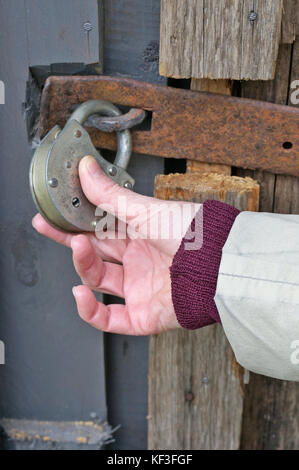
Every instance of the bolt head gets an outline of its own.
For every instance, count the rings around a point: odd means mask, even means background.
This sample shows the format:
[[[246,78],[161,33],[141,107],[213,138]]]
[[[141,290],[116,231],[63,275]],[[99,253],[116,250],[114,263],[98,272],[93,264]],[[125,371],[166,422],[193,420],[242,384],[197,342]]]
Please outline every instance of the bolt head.
[[[125,181],[124,187],[127,189],[131,190],[132,189],[132,185],[128,180],[126,183]]]
[[[116,175],[117,171],[117,170],[114,166],[110,166],[112,167],[109,167],[108,171],[109,175],[114,176]]]
[[[54,188],[58,186],[58,180],[55,178],[51,178],[48,183],[49,183],[50,187]]]

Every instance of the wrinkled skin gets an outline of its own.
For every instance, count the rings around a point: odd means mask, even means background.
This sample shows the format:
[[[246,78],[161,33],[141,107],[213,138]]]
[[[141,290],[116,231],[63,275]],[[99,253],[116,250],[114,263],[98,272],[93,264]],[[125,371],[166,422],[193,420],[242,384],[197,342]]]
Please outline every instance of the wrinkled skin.
[[[74,266],[83,284],[72,288],[80,317],[94,327],[107,332],[134,335],[148,335],[179,327],[171,300],[171,286],[169,270],[174,255],[180,244],[181,237],[168,239],[159,238],[153,239],[144,239],[126,233],[125,239],[98,239],[92,232],[77,235],[60,232],[47,223],[39,213],[33,218],[33,226],[40,233],[72,249]],[[142,233],[142,226],[147,228],[150,218],[149,207],[156,207],[160,210],[161,201],[140,195],[120,187],[104,174],[92,157],[87,156],[80,161],[79,172],[81,184],[86,197],[95,205],[105,209],[107,203],[113,208],[113,212],[120,220],[124,220],[124,214],[120,213],[118,207],[118,197],[125,198],[127,206],[127,227],[137,225]],[[93,290],[114,295],[125,299],[125,305],[113,304],[107,306],[96,300]],[[163,217],[167,217],[167,212],[190,203],[164,202]],[[200,205],[194,205],[193,211],[182,229],[183,235]]]

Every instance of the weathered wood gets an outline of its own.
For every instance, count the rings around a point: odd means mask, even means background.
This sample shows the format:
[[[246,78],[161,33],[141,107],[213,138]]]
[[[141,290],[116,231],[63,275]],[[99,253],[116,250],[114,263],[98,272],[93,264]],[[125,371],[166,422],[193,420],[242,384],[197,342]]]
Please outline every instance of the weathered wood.
[[[296,33],[296,25],[298,20],[297,16],[299,7],[298,0],[284,0],[283,5],[282,27],[282,31],[281,42],[284,44],[291,44],[295,41]]]
[[[171,0],[173,1],[161,0],[160,59],[160,74],[176,78],[188,78],[237,79],[268,80],[274,77],[275,68],[281,32],[282,6],[282,0],[258,0],[254,3],[250,0],[211,0],[207,2],[200,0]],[[255,3],[256,21],[252,24],[249,19],[249,15]]]
[[[227,175],[231,175],[231,167],[227,165],[221,164],[214,164],[202,162],[199,162],[195,160],[191,160],[187,159],[186,166],[186,171],[189,172],[213,173],[215,173]]]
[[[244,178],[235,176],[227,176],[222,174],[189,172],[191,173],[181,174],[157,175],[155,181],[155,195],[159,198],[169,200],[185,200],[199,203],[208,199],[213,199],[233,205],[240,210],[258,211],[259,185],[254,180],[248,177]]]
[[[215,325],[195,331],[177,330],[153,336],[150,341],[149,406],[149,449],[239,449],[242,417],[244,373],[242,369],[236,365],[234,358],[221,326]],[[236,178],[218,174],[186,173],[188,174],[160,175],[156,176],[155,196],[164,199],[189,200],[201,202],[208,198],[226,200],[242,209],[256,209],[258,205],[258,185],[250,179]]]
[[[250,382],[245,393],[243,424],[241,444],[241,449],[299,449],[299,384],[277,380],[251,373]],[[251,175],[261,183],[260,211],[273,212],[298,213],[299,207],[299,187],[298,178],[291,178],[284,176],[275,176],[265,172],[255,172],[241,171],[242,174]],[[279,55],[275,80],[271,82],[257,82],[253,83],[247,82],[242,85],[242,96],[282,104],[287,104],[289,93],[289,75],[292,49],[290,45],[281,45]],[[297,54],[298,42],[295,42],[292,63],[292,77],[298,76],[298,68],[299,62]]]

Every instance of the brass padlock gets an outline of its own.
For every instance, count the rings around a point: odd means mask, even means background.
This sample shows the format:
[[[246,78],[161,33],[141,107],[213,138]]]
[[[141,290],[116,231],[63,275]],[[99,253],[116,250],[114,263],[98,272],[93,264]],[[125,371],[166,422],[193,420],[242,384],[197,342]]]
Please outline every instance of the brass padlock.
[[[102,169],[109,177],[122,186],[132,189],[135,181],[126,171],[132,151],[131,136],[129,129],[117,132],[118,150],[113,164],[109,163],[94,146],[88,133],[83,126],[84,122],[92,115],[97,114],[108,116],[121,116],[120,110],[111,103],[100,100],[90,100],[80,105],[72,114],[62,130],[57,124],[43,139],[33,156],[30,169],[30,185],[33,198],[38,210],[49,223],[60,230],[71,232],[95,231],[97,220],[95,216],[96,208],[86,198],[81,187],[78,172],[78,166],[81,159],[86,155],[91,155],[96,159]]]

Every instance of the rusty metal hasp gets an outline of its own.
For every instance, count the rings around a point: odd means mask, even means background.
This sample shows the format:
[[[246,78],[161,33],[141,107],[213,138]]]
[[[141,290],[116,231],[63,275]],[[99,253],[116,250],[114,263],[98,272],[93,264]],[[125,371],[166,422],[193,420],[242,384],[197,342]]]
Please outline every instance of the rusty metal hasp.
[[[40,144],[33,157],[30,170],[30,184],[33,198],[40,213],[54,226],[62,230],[73,232],[88,231],[94,231],[99,219],[96,215],[96,208],[86,198],[81,187],[78,172],[78,166],[81,159],[86,155],[93,156],[107,175],[122,186],[131,190],[135,182],[126,171],[132,149],[130,132],[124,125],[124,118],[121,114],[120,110],[110,103],[102,100],[90,100],[83,103],[74,111],[63,129],[57,124],[49,131]],[[94,146],[90,137],[83,125],[91,116],[95,120],[96,125],[109,131],[117,130],[118,148],[114,163],[108,163]],[[139,112],[136,114],[133,109],[126,120],[126,125],[132,125],[142,118]],[[108,118],[99,118],[97,114],[105,114]]]
[[[115,104],[152,112],[151,128],[147,130],[134,130],[132,134],[133,150],[138,153],[155,155],[165,157],[194,159],[203,162],[216,163],[245,168],[267,170],[272,172],[299,176],[299,108],[284,106],[259,101],[159,86],[128,79],[104,76],[62,76],[48,78],[43,91],[41,107],[40,131],[43,136],[56,124],[64,126],[73,105],[92,99],[103,99]],[[117,144],[114,135],[100,132],[97,128],[87,128],[96,148],[115,149]]]

